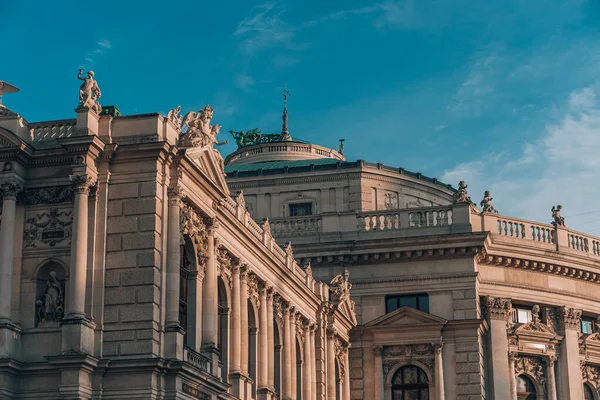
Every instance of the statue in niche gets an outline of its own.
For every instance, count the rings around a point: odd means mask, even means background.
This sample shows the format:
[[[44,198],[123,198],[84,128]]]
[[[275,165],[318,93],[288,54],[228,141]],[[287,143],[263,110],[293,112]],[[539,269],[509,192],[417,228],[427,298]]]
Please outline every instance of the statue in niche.
[[[461,180],[458,185],[458,189],[455,195],[454,203],[457,204],[472,204],[472,202],[470,196],[468,196],[467,188],[468,186],[465,182]]]
[[[560,204],[555,207],[553,206],[551,210],[553,220],[552,225],[557,226],[566,226],[564,216],[563,218],[561,214],[562,206]]]
[[[61,285],[58,279],[55,271],[50,271],[48,280],[46,282],[46,288],[44,293],[36,303],[38,307],[38,322],[58,322],[63,318],[64,310],[64,299]]]
[[[101,96],[100,90],[96,80],[94,78],[94,71],[88,71],[87,78],[82,77],[83,69],[80,69],[77,78],[83,82],[80,87],[79,94],[79,107],[86,107],[94,111],[99,114],[102,108],[98,101]]]
[[[491,202],[493,199],[491,196],[490,191],[485,191],[483,200],[480,203],[483,212],[485,212],[498,213],[498,212],[494,207]]]

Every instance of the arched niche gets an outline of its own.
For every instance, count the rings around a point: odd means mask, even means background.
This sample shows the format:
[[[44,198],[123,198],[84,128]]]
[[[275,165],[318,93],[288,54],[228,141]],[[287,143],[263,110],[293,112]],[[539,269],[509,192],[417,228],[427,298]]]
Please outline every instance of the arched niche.
[[[230,330],[229,323],[229,314],[230,310],[229,305],[229,293],[226,287],[227,286],[221,276],[219,276],[218,281],[218,342],[217,346],[219,351],[219,360],[221,364],[221,377],[224,382],[228,382],[229,364],[229,334]]]
[[[58,326],[65,314],[66,298],[65,293],[67,277],[66,273],[66,269],[62,264],[55,260],[48,260],[41,264],[36,272],[35,281],[36,282],[35,323],[35,327],[52,326]]]
[[[248,368],[249,377],[253,380],[252,389],[253,398],[256,398],[257,392],[257,378],[258,368],[257,364],[258,354],[258,313],[253,303],[250,299],[247,299],[248,307]]]
[[[522,373],[516,377],[517,395],[517,400],[535,400],[538,398],[537,394],[543,392],[534,377],[528,374]]]

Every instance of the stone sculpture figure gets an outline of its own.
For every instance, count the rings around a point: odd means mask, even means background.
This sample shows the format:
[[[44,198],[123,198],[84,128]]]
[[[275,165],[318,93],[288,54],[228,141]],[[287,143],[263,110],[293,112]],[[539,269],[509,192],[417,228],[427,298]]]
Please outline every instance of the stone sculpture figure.
[[[346,267],[344,274],[342,276],[341,274],[334,277],[330,283],[332,296],[332,301],[339,304],[350,297],[350,290],[352,285],[349,281],[349,271]]]
[[[458,185],[458,189],[455,195],[454,203],[457,204],[472,204],[472,202],[470,196],[468,196],[467,188],[468,186],[465,182],[461,180]]]
[[[64,300],[61,285],[58,279],[55,271],[51,271],[48,279],[46,282],[46,288],[44,293],[36,303],[38,306],[38,322],[58,322],[62,319],[64,312]]]
[[[553,206],[551,210],[553,220],[552,225],[557,226],[566,226],[564,216],[563,218],[561,214],[562,206],[560,204],[555,207]]]
[[[171,122],[178,128],[180,129],[182,125],[183,120],[183,116],[180,114],[181,108],[182,107],[178,105],[177,107],[169,111],[168,116],[167,114],[167,119]]]
[[[83,82],[80,87],[79,94],[79,106],[88,108],[94,111],[99,114],[102,108],[98,101],[101,96],[100,90],[96,80],[94,78],[94,71],[88,71],[87,78],[82,77],[83,69],[80,69],[77,78]]]
[[[206,147],[215,144],[219,145],[226,144],[217,142],[216,137],[220,129],[220,125],[209,125],[213,116],[213,109],[209,104],[203,109],[198,111],[197,113],[193,111],[187,113],[183,119],[182,124],[189,128],[182,138],[184,145],[194,147]]]
[[[487,212],[498,213],[498,212],[494,207],[491,202],[493,199],[491,196],[490,191],[485,191],[483,200],[480,203],[483,212]]]

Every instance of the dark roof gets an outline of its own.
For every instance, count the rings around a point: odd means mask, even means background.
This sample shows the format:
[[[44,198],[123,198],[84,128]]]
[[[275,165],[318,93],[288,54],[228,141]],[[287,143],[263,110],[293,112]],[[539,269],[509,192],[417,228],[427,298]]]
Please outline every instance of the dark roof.
[[[341,161],[334,159],[325,158],[321,159],[315,159],[288,161],[279,161],[245,164],[239,164],[229,165],[225,167],[225,172],[229,178],[238,178],[263,175],[276,175],[284,173],[296,173],[314,171],[319,171],[356,168],[362,166],[366,166],[397,173],[437,185],[449,190],[456,191],[451,185],[443,183],[434,178],[430,178],[421,174],[408,171],[403,168],[395,168],[377,163],[372,163],[361,160],[353,161]]]

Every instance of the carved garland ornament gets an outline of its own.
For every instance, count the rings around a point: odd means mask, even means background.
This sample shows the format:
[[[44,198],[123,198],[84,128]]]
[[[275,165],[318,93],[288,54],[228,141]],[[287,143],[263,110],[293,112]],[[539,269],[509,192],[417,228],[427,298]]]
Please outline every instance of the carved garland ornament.
[[[27,205],[48,204],[52,204],[66,202],[73,202],[73,188],[69,186],[54,186],[56,187],[51,187],[31,189],[27,189],[23,194],[23,202]]]
[[[425,365],[429,370],[432,381],[434,383],[435,375],[435,365],[434,352],[438,346],[441,349],[440,345],[426,344],[413,344],[411,345],[406,345],[384,346],[381,353],[384,358],[384,375],[388,374],[390,370],[400,363],[405,363],[402,359],[415,360]]]
[[[23,235],[24,240],[23,244],[24,248],[36,248],[39,241],[47,244],[51,247],[71,237],[71,227],[73,220],[71,211],[60,211],[53,207],[49,212],[38,213],[35,217],[26,218],[26,226]]]

